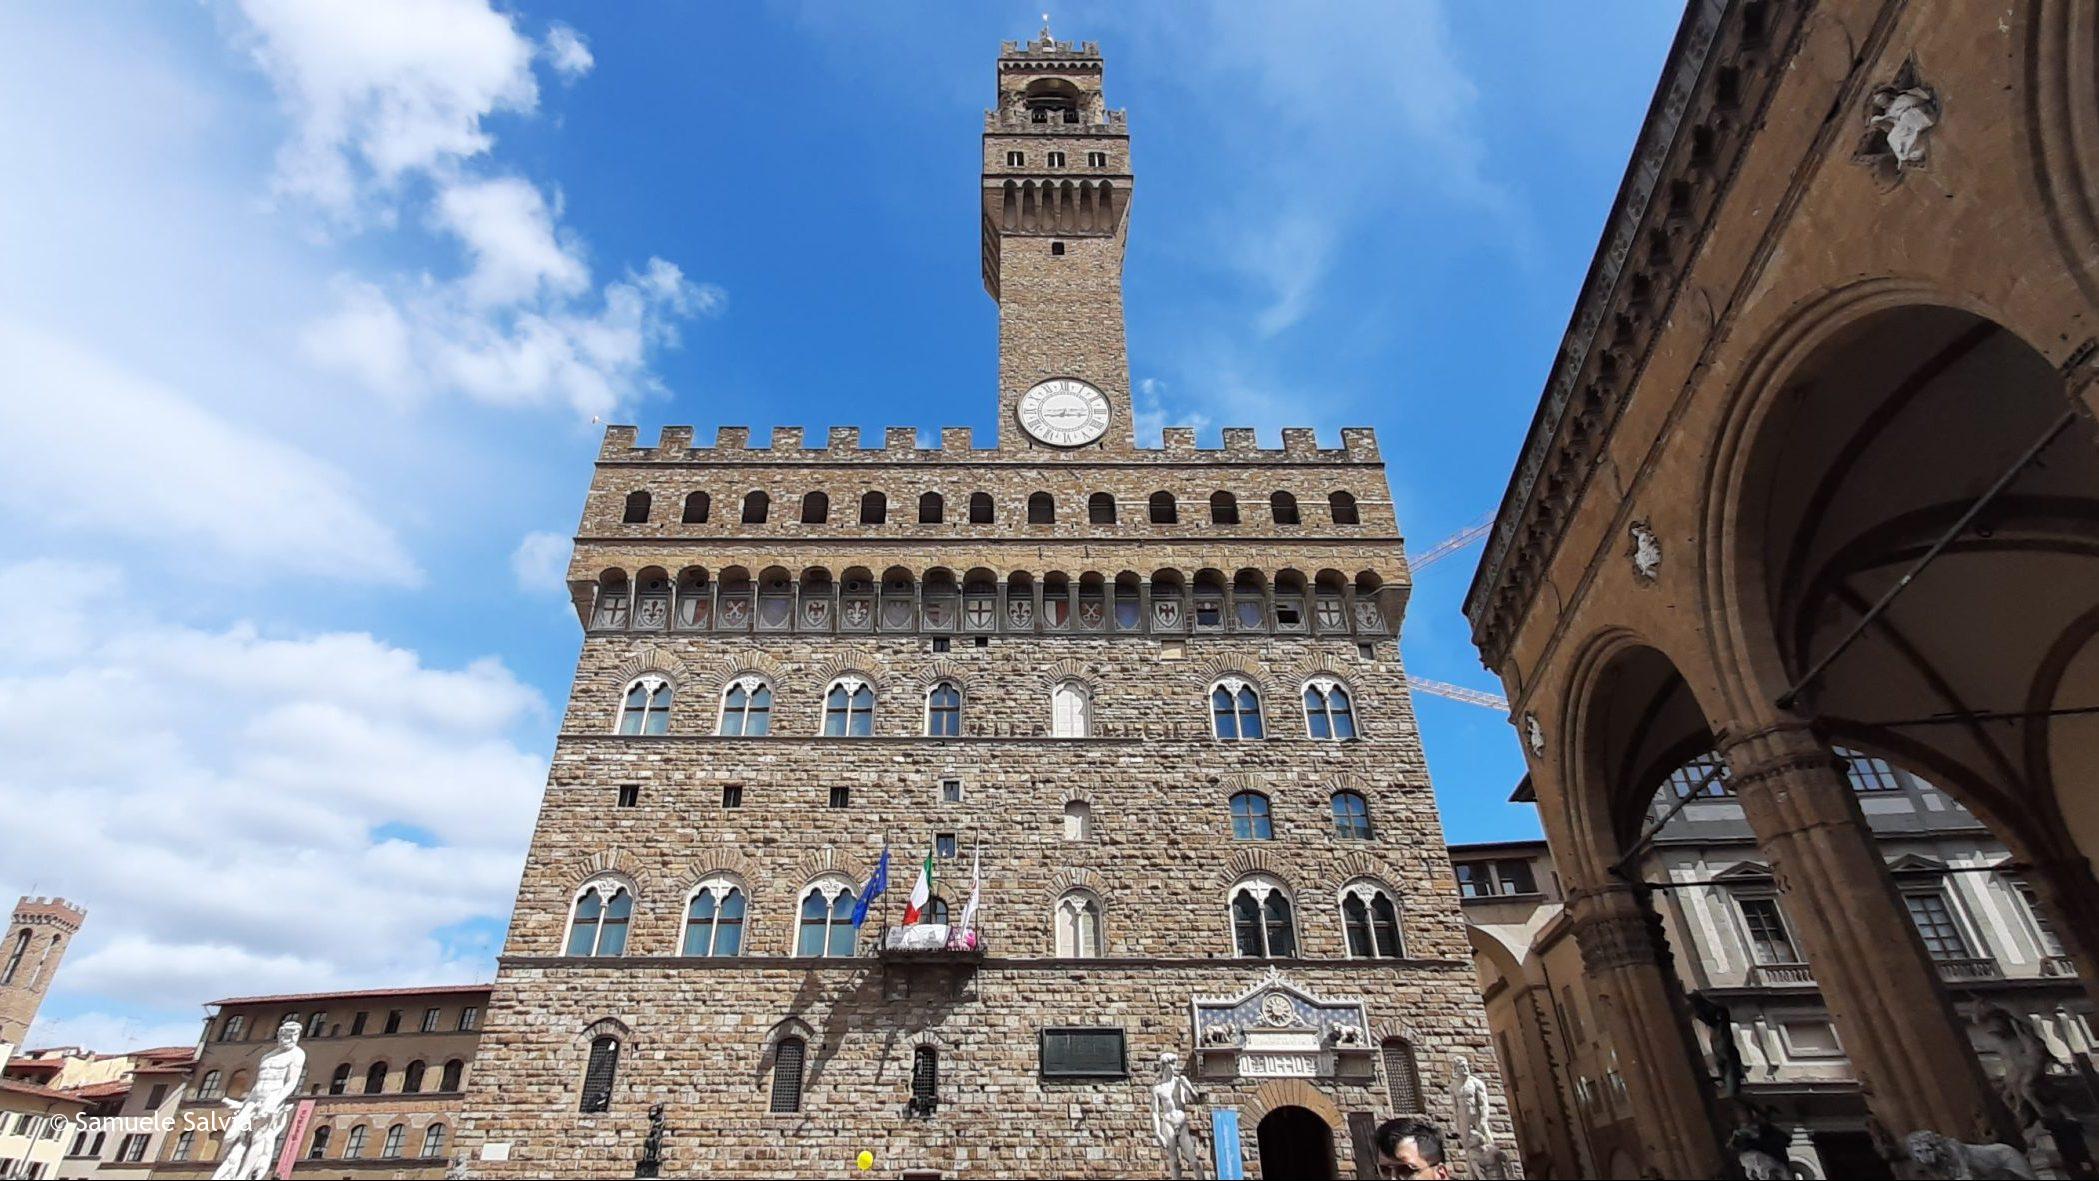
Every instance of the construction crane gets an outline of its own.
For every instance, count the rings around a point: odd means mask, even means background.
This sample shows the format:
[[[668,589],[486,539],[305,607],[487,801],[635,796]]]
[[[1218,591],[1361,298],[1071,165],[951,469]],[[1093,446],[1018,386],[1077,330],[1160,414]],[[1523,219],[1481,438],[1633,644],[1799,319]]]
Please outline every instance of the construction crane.
[[[1482,538],[1490,531],[1497,515],[1491,512],[1424,550],[1410,562],[1411,570],[1415,574],[1460,551]],[[1411,675],[1408,683],[1415,690],[1460,702],[1507,712],[1510,706],[1502,695]]]

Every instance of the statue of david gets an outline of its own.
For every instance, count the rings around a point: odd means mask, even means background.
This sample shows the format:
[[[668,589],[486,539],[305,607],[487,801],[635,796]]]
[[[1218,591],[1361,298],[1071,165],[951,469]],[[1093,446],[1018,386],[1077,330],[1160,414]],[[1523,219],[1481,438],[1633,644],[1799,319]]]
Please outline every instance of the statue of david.
[[[257,1181],[271,1176],[305,1075],[306,1053],[298,1044],[301,1030],[298,1022],[287,1020],[277,1029],[277,1047],[260,1060],[253,1085],[243,1099],[224,1098],[225,1105],[236,1109],[224,1135],[222,1159],[212,1178]]]

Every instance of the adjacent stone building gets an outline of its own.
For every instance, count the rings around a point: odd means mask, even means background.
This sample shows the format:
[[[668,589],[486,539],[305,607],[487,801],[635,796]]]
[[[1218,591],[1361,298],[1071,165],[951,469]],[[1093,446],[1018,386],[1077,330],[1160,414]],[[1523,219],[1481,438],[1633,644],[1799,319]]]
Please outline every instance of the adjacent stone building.
[[[1741,1108],[1715,1093],[1703,1069],[1651,887],[1627,876],[1656,790],[1691,755],[1717,750],[1731,769],[1736,801],[1783,893],[1795,935],[1891,1159],[1911,1132],[2040,1146],[2029,1106],[2015,1114],[1970,1052],[1968,1026],[1842,769],[1837,744],[1919,773],[1957,799],[2009,849],[2087,992],[2099,984],[2099,800],[2092,783],[2099,706],[2099,329],[2099,53],[2089,0],[1691,0],[1465,601],[1479,649],[1510,697],[1597,1018],[1616,1050],[1632,1122],[1631,1162],[1662,1176],[1711,1176],[1735,1165],[1722,1146]]]
[[[1722,1078],[1729,1043],[1742,1070],[1741,1093],[1787,1134],[1792,1172],[1802,1179],[1892,1177],[1867,1133],[1865,1099],[1818,985],[1797,943],[1789,907],[1725,777],[1706,778],[1716,761],[1705,754],[1672,774],[1648,811],[1656,834],[1636,863],[1638,879],[1662,884],[1654,897],[1681,988],[1728,1012],[1727,1029],[1696,1026],[1707,1075]],[[1612,1032],[1595,1009],[1555,865],[1544,841],[1454,845],[1451,852],[1527,1177],[1628,1177],[1637,1174],[1638,1136]],[[2092,1005],[2019,864],[1978,819],[1946,793],[1883,760],[1845,749],[1847,778],[1914,924],[1926,935],[1937,968],[1967,1019],[1988,1075],[1999,1079],[2006,1071],[1982,1019],[1998,1006],[2031,1022],[2055,1059],[2050,1068],[2076,1113],[2090,1120],[2095,1103],[2086,1081],[2099,1081],[2099,1041],[2094,1041]],[[1533,799],[1526,782],[1515,799]]]
[[[461,1127],[477,1176],[859,1175],[863,1151],[875,1176],[1158,1176],[1165,1168],[1150,1103],[1166,1054],[1203,1090],[1191,1120],[1204,1166],[1269,1176],[1373,1175],[1368,1130],[1396,1110],[1447,1118],[1452,1060],[1464,1054],[1498,1087],[1397,643],[1409,579],[1383,465],[1370,431],[1348,429],[1334,448],[1295,428],[1269,448],[1240,428],[1209,449],[1180,427],[1143,449],[1134,435],[1119,286],[1133,177],[1126,115],[1105,106],[1099,50],[1045,34],[1001,52],[982,159],[983,282],[1001,308],[998,440],[894,426],[880,440],[778,427],[766,443],[726,426],[705,446],[680,426],[641,446],[632,427],[610,427],[588,492],[569,577],[585,635]],[[921,923],[904,924],[905,897],[928,856],[936,877]],[[887,848],[888,888],[857,927],[852,918]]]
[[[210,1002],[197,1056],[150,1176],[207,1179],[216,1167],[231,1108],[225,1101],[244,1098],[260,1058],[274,1047],[278,1029],[288,1021],[299,1026],[306,1059],[304,1097],[288,1128],[297,1156],[293,1174],[302,1177],[442,1177],[452,1156],[462,1099],[469,1082],[491,991],[487,984],[472,984],[361,991],[237,997]]]

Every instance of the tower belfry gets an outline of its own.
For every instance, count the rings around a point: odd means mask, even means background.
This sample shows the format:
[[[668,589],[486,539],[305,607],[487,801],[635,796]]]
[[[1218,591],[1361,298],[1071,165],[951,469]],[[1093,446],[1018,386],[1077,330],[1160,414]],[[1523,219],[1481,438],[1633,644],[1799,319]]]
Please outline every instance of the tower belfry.
[[[1107,109],[1103,92],[1103,61],[1096,43],[1059,41],[1050,36],[1046,21],[1041,35],[1025,44],[1005,42],[997,63],[997,108],[986,112],[983,169],[983,272],[986,289],[1000,305],[1000,449],[1128,451],[1134,446],[1122,300],[1124,240],[1132,182],[1126,113]]]

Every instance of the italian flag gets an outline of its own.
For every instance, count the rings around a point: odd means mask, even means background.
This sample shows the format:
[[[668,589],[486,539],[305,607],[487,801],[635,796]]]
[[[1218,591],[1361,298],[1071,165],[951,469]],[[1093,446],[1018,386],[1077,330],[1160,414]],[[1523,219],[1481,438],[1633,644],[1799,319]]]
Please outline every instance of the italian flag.
[[[904,923],[908,925],[917,924],[920,920],[924,909],[930,900],[934,871],[934,857],[929,851],[921,863],[920,872],[911,892],[904,915]]]

